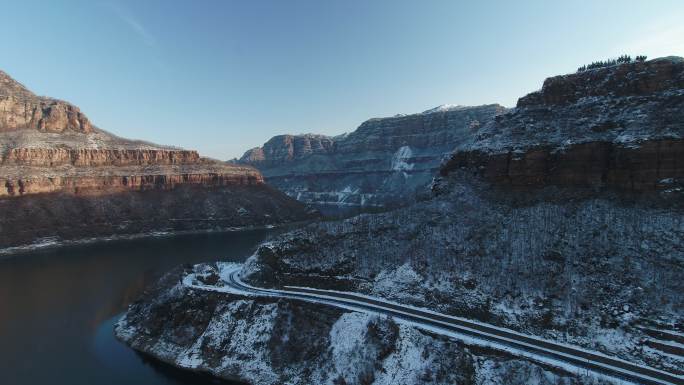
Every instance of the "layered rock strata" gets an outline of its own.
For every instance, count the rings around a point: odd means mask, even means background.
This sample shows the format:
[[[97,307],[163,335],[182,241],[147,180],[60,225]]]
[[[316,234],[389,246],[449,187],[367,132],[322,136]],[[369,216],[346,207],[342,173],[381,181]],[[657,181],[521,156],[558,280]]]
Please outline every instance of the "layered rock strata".
[[[506,110],[497,104],[475,107],[452,106],[430,110],[417,114],[367,120],[352,133],[334,137],[309,134],[301,135],[282,135],[274,137],[261,147],[247,151],[239,162],[258,167],[270,184],[303,202],[339,205],[364,206],[385,206],[409,200],[428,183],[439,167],[442,158],[479,128]]]
[[[456,152],[441,170],[443,176],[455,169],[466,168],[490,182],[508,188],[526,188],[550,186],[569,187],[591,187],[599,189],[614,189],[637,192],[672,188],[671,183],[684,180],[684,139],[656,139],[645,141],[637,146],[625,146],[619,143],[600,141],[585,142],[568,146],[561,150],[550,146],[541,145],[528,148],[523,152],[512,151],[493,154],[477,150]]]
[[[194,151],[119,138],[92,125],[78,108],[66,102],[35,95],[4,73],[0,71],[0,207],[3,214],[0,218],[0,248],[40,242],[138,233],[142,232],[214,229],[239,226],[262,225],[306,218],[305,210],[302,205],[264,184],[263,176],[254,167],[233,165],[201,157]]]
[[[72,131],[88,133],[93,131],[93,127],[85,115],[80,112],[79,108],[69,103],[56,99],[36,96],[31,92],[4,72],[0,70],[0,132],[12,131],[22,129],[34,129],[47,132],[55,132]]]
[[[470,140],[459,145],[441,170],[442,174],[465,168],[495,184],[516,187],[572,186],[635,191],[666,190],[681,182],[684,174],[684,58],[668,57],[645,62],[638,62],[596,69],[585,72],[549,78],[545,81],[541,90],[520,98],[516,109],[499,116],[472,136]]]

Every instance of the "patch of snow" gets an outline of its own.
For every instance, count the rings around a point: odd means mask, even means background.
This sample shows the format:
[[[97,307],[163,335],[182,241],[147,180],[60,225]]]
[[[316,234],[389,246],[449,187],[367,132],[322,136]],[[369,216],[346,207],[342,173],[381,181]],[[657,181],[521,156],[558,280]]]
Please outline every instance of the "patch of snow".
[[[374,289],[374,293],[380,293],[403,292],[419,284],[423,279],[418,273],[413,270],[410,264],[406,263],[393,270],[384,270],[378,274],[375,280]]]
[[[414,165],[407,162],[413,155],[410,146],[402,146],[395,152],[392,158],[391,163],[391,170],[396,171],[405,171],[413,169]]]
[[[347,186],[342,190],[340,192],[344,194],[349,194],[353,192],[352,187],[349,185]]]
[[[440,112],[444,112],[448,111],[464,109],[467,108],[466,106],[453,104],[443,104],[436,107],[423,111],[421,114],[430,114]]]
[[[342,190],[336,193],[338,199],[336,203],[339,204],[343,204],[348,199],[352,196],[358,194],[360,191],[359,187],[354,189],[351,185],[348,185]]]
[[[352,312],[343,314],[335,323],[331,329],[330,334],[330,344],[332,348],[332,352],[333,362],[338,373],[346,378],[355,378],[358,376],[359,366],[357,360],[350,359],[351,357],[358,356],[358,352],[364,346],[364,337],[368,328],[370,316],[364,313]]]

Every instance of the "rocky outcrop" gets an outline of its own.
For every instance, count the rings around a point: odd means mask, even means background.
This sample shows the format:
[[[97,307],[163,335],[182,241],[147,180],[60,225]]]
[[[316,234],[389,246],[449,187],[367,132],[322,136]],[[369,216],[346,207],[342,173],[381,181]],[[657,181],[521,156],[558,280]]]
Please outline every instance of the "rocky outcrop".
[[[129,191],[162,190],[171,190],[182,185],[195,185],[207,187],[236,186],[251,186],[263,184],[263,179],[261,175],[251,170],[247,172],[218,173],[214,172],[177,173],[169,169],[168,173],[139,175],[64,176],[48,177],[0,178],[0,198],[36,194],[56,192],[80,195],[112,194]]]
[[[636,146],[626,146],[611,142],[587,142],[569,146],[565,150],[559,151],[549,146],[541,146],[529,148],[522,152],[511,151],[503,153],[491,154],[479,150],[456,152],[440,171],[444,175],[456,169],[471,169],[474,175],[482,176],[488,181],[505,188],[538,188],[548,186],[612,189],[635,192],[661,189],[665,190],[673,188],[673,183],[684,181],[684,140],[677,139],[648,140]]]
[[[240,159],[241,163],[255,165],[263,174],[268,182],[293,197],[305,202],[340,205],[386,205],[403,201],[411,197],[428,183],[438,168],[443,157],[471,135],[480,127],[505,109],[497,104],[475,107],[452,106],[430,110],[423,113],[368,120],[351,133],[334,137],[308,134],[302,135],[283,135],[274,137],[261,147],[250,150]]]
[[[517,106],[524,108],[542,106],[560,106],[579,102],[582,98],[605,97],[618,98],[648,96],[684,88],[684,63],[681,57],[667,57],[645,62],[636,62],[594,69],[573,74],[557,76],[546,79],[541,90],[530,94],[520,99]]]
[[[68,240],[76,238],[132,234],[139,232],[216,229],[239,226],[264,225],[307,218],[304,206],[265,185],[262,175],[253,167],[233,165],[201,157],[194,151],[119,138],[91,125],[86,117],[74,106],[58,100],[37,96],[0,71],[0,207],[2,211],[0,248],[29,243],[45,238]]]
[[[546,79],[541,90],[520,98],[516,108],[508,112],[499,106],[437,108],[418,114],[370,120],[348,135],[333,137],[307,135],[275,137],[260,148],[247,151],[241,162],[259,167],[269,182],[289,195],[306,202],[345,205],[384,205],[411,197],[431,179],[444,155],[456,150],[441,170],[442,174],[464,167],[498,185],[519,188],[548,186],[610,188],[635,190],[670,189],[682,179],[684,103],[684,58],[670,57],[643,62],[636,62],[601,68]]]
[[[241,159],[242,162],[254,164],[271,165],[303,159],[309,156],[317,154],[327,154],[331,152],[334,142],[332,138],[324,135],[306,134],[301,135],[281,135],[273,137],[261,147],[254,148],[246,152]]]
[[[520,188],[550,186],[613,189],[625,191],[670,190],[684,179],[684,60],[680,58],[665,58],[644,62],[638,62],[591,70],[547,79],[541,90],[521,98],[516,109],[501,115],[477,132],[471,141],[460,145],[441,170],[443,175],[458,169],[467,169],[497,185]]]
[[[656,327],[684,332],[684,302],[679,294],[684,288],[681,277],[684,272],[684,209],[680,192],[643,193],[635,197],[612,192],[584,193],[552,186],[535,191],[493,190],[490,184],[459,170],[442,179],[437,197],[403,209],[381,214],[365,214],[339,222],[320,223],[282,235],[261,246],[244,266],[242,276],[255,286],[306,286],[363,293],[497,325],[602,352],[681,374],[682,359],[646,347],[647,329]]]
[[[0,72],[0,132],[24,129],[34,129],[49,132],[61,132],[67,130],[85,133],[92,132],[93,128],[86,116],[76,107],[66,102],[50,98],[36,96],[1,70]]]
[[[200,157],[197,151],[157,149],[108,149],[70,148],[11,148],[0,160],[0,164],[5,165],[38,166],[52,167],[56,166],[69,165],[80,167],[119,166],[176,165],[200,163]]]
[[[80,194],[109,194],[126,191],[139,191],[152,189],[171,190],[180,185],[189,184],[211,187],[238,185],[243,186],[256,185],[264,183],[262,175],[254,168],[227,165],[211,160],[201,158],[196,151],[166,149],[134,148],[49,148],[40,147],[36,148],[14,148],[8,149],[0,164],[4,174],[0,178],[0,197],[57,192]]]

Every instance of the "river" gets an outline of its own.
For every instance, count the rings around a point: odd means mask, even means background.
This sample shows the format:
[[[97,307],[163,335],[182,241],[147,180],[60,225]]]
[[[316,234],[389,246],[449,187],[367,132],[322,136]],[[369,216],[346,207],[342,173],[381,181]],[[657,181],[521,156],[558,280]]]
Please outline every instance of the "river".
[[[238,232],[191,234],[165,237],[112,241],[34,251],[0,259],[0,384],[7,385],[61,384],[66,385],[122,384],[131,385],[207,384],[214,383],[210,378],[193,375],[151,362],[113,338],[113,325],[126,308],[142,291],[144,287],[160,277],[163,273],[180,264],[219,260],[241,262],[252,253],[257,245],[276,230],[251,230]]]

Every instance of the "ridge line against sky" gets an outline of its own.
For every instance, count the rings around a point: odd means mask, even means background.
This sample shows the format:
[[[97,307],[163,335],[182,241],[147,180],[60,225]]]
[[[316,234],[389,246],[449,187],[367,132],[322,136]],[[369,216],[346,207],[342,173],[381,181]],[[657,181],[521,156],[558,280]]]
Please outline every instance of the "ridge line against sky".
[[[368,118],[420,112],[441,104],[477,105],[499,103],[511,108],[519,97],[540,88],[545,77],[572,72],[582,64],[622,54],[657,56],[684,55],[684,1],[578,1],[549,4],[541,1],[494,1],[472,4],[443,0],[418,2],[403,0],[319,2],[314,0],[264,0],[248,2],[208,0],[202,2],[113,0],[104,2],[77,0],[50,2],[27,0],[3,5],[7,18],[0,26],[6,40],[0,60],[0,68],[38,94],[60,98],[78,105],[98,126],[117,135],[199,150],[203,155],[221,159],[233,158],[279,134],[309,132],[334,136],[351,131]]]

